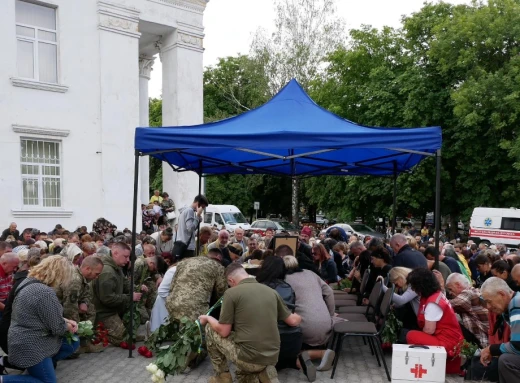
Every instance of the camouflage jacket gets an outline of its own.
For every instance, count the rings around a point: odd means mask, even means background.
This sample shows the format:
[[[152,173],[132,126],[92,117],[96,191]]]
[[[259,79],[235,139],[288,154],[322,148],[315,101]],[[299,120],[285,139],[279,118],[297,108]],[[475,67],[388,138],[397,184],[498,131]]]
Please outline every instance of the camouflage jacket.
[[[104,265],[103,270],[99,277],[92,282],[92,300],[96,309],[96,321],[101,321],[110,316],[124,313],[130,303],[131,295],[130,287],[128,281],[124,275],[121,267],[117,266],[111,255],[101,256]]]
[[[88,305],[91,300],[91,291],[88,283],[81,273],[78,267],[75,267],[73,275],[70,284],[65,287],[60,286],[55,289],[58,298],[63,307],[63,316],[68,319],[75,320],[79,320],[79,305],[83,303]]]
[[[166,301],[166,306],[171,317],[178,320],[185,316],[195,321],[201,314],[205,314],[209,308],[209,303],[211,299],[218,299],[223,295],[227,288],[227,281],[224,274],[225,268],[216,261],[206,257],[193,257],[181,261],[177,266],[176,272],[172,281],[169,294]]]
[[[143,284],[147,284],[150,282],[155,285],[154,281],[155,282],[160,275],[154,273],[149,270],[148,266],[144,257],[140,256],[141,257],[137,257],[134,266],[134,282],[135,286],[139,285],[141,280],[144,278]]]

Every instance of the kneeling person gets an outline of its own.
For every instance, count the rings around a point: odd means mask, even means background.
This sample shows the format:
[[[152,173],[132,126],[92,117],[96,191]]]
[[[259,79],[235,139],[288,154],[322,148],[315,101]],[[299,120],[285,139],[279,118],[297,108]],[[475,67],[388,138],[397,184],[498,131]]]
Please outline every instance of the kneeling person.
[[[130,288],[128,280],[124,276],[122,268],[129,262],[130,256],[130,248],[126,243],[118,242],[113,245],[110,254],[102,257],[101,256],[104,266],[99,278],[92,283],[93,299],[96,311],[96,324],[102,321],[108,332],[108,339],[111,344],[117,346],[126,338],[127,334],[122,318],[132,299],[136,302],[141,299],[141,293],[133,292]]]
[[[262,382],[278,382],[275,366],[277,362],[280,349],[280,339],[277,321],[281,320],[291,326],[298,326],[301,320],[299,314],[292,314],[275,290],[258,283],[255,278],[251,278],[240,264],[233,263],[226,268],[226,277],[229,284],[232,288],[227,290],[224,297],[219,321],[212,317],[204,315],[199,317],[200,323],[206,325],[206,339],[208,352],[216,375],[209,379],[209,383],[232,382],[227,361],[235,363],[238,382],[248,382],[260,378]]]

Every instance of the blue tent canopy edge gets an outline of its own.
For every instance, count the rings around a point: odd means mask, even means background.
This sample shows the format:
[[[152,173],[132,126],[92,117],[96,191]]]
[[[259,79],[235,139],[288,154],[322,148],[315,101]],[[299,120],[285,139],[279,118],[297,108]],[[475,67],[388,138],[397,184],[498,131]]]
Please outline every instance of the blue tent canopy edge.
[[[427,156],[433,156],[442,146],[442,133],[440,127],[413,128],[387,128],[362,126],[342,118],[317,105],[306,93],[294,78],[267,103],[255,109],[234,117],[211,123],[185,127],[137,128],[135,134],[135,150],[144,155],[149,155],[169,163],[177,171],[193,171],[206,174],[268,174],[284,176],[362,175],[386,176],[409,171]]]

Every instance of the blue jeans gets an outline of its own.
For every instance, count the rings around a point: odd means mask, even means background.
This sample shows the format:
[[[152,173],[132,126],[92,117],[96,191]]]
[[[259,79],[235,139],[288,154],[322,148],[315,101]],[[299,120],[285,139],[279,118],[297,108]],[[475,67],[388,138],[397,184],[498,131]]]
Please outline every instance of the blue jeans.
[[[57,354],[52,357],[47,357],[39,363],[31,367],[27,368],[29,375],[7,375],[3,376],[2,382],[12,382],[19,383],[17,382],[42,383],[56,383],[57,381],[53,364],[70,356],[79,346],[79,340],[70,344],[63,338],[61,347]]]

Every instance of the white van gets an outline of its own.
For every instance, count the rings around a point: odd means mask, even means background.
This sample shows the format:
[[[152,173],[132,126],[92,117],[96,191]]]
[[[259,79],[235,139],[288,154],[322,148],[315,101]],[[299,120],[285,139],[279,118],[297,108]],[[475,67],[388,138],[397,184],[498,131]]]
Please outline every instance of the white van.
[[[234,232],[235,229],[240,227],[245,230],[250,229],[250,225],[239,209],[233,205],[210,205],[206,209],[204,215],[204,219],[200,226],[212,226],[216,225],[219,230],[224,228],[230,232]]]
[[[513,247],[520,247],[520,210],[515,208],[496,208],[476,207],[471,217],[469,237],[477,243],[482,242],[487,244],[498,243],[507,245]]]

